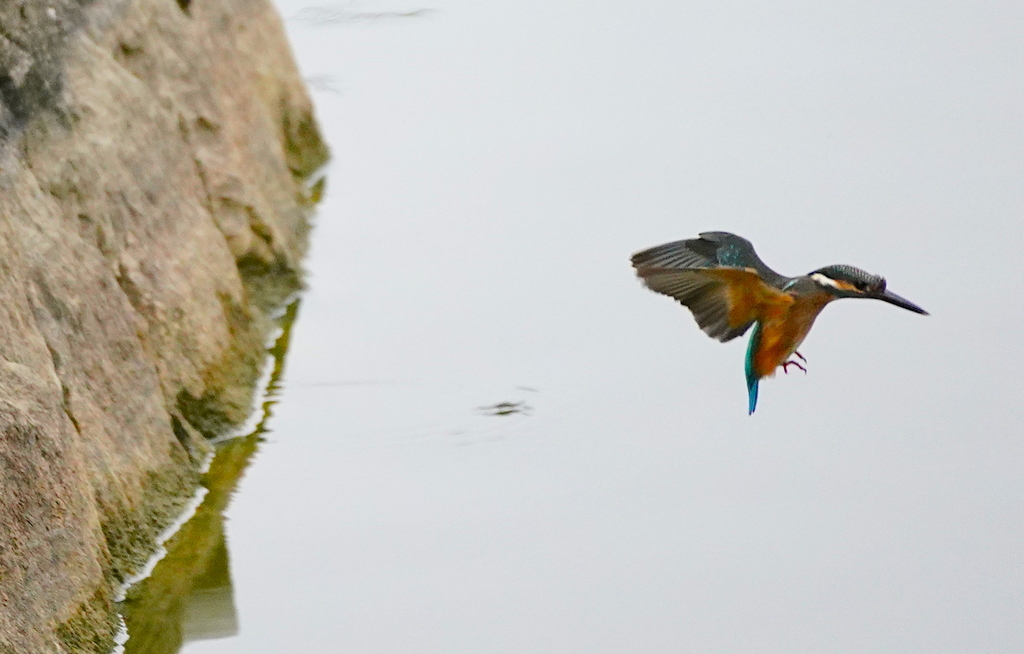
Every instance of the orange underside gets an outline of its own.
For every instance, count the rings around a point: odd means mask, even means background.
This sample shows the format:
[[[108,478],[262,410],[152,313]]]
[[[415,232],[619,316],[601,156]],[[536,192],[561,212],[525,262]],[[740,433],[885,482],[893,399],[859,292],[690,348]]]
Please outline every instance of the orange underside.
[[[774,373],[777,367],[786,362],[803,341],[821,310],[832,298],[822,297],[796,299],[782,314],[763,321],[758,347],[754,354],[754,370],[759,377],[769,376]]]
[[[764,377],[773,374],[776,368],[789,359],[793,352],[798,347],[799,335],[792,325],[780,320],[779,322],[766,324],[762,327],[759,346],[754,354],[754,370],[758,377]]]
[[[831,299],[828,295],[799,298],[771,287],[764,283],[754,271],[746,269],[723,269],[711,271],[727,283],[730,307],[729,320],[731,326],[736,327],[755,320],[761,323],[761,332],[758,347],[754,354],[754,371],[760,377],[771,375],[775,369],[789,358],[806,336],[818,314]]]

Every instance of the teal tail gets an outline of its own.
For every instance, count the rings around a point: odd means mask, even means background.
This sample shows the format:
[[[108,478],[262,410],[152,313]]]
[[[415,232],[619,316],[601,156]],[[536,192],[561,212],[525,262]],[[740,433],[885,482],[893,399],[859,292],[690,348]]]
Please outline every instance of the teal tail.
[[[759,380],[755,378],[753,379],[748,379],[748,415],[752,415],[754,412],[757,404],[758,394]]]
[[[748,415],[754,414],[758,397],[759,378],[754,370],[754,354],[758,347],[761,333],[761,325],[758,321],[752,331],[745,358],[745,370],[748,393]]]

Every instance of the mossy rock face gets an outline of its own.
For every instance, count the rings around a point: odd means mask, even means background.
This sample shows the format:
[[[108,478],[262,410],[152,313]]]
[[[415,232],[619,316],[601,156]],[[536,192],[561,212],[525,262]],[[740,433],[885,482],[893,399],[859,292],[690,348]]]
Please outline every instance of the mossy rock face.
[[[89,599],[82,603],[70,618],[56,627],[56,635],[65,651],[86,654],[109,654],[111,645],[119,626],[111,599],[105,589],[99,588]]]
[[[327,160],[310,102],[291,57],[279,20],[268,0],[207,0],[201,3],[154,0],[59,0],[43,3],[20,1],[0,3],[0,246],[0,412],[0,595],[7,602],[0,614],[0,652],[109,652],[115,619],[113,597],[120,584],[143,565],[160,534],[191,497],[214,438],[246,418],[264,358],[275,307],[300,288],[312,203],[319,192],[307,177]]]

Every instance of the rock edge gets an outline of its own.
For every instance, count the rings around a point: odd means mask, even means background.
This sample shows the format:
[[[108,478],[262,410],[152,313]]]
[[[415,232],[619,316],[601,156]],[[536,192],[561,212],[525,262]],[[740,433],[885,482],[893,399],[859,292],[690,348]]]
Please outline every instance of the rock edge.
[[[110,652],[117,625],[114,592],[149,556],[155,537],[181,511],[199,480],[198,469],[210,450],[209,440],[245,419],[263,359],[271,309],[299,286],[312,199],[307,180],[328,158],[274,7],[265,0],[17,0],[0,6],[0,290],[0,566],[0,652]]]

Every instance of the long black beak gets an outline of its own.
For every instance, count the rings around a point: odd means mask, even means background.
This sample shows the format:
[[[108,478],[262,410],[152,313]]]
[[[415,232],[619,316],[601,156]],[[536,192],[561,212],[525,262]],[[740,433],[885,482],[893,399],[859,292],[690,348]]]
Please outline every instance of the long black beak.
[[[929,315],[927,311],[906,299],[887,290],[880,293],[871,293],[866,296],[882,300],[897,306],[922,315]]]

